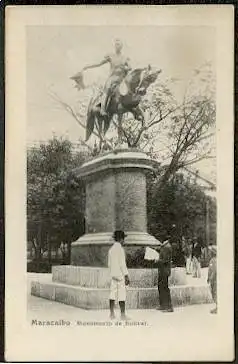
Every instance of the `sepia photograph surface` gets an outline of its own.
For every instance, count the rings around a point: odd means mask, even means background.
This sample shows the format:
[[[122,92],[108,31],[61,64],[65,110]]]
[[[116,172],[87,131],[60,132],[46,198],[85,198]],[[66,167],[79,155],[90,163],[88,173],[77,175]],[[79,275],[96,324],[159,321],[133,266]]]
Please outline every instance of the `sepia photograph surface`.
[[[217,361],[232,360],[234,355],[233,306],[233,63],[233,7],[229,6],[19,6],[7,8],[6,17],[6,317],[6,360],[33,361]]]

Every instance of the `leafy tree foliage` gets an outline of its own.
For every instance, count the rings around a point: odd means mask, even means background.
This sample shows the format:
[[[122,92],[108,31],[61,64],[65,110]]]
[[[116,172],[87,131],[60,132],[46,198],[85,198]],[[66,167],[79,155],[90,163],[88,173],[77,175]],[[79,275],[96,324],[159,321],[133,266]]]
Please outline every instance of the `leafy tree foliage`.
[[[209,235],[210,243],[216,243],[216,203],[214,198],[206,195],[200,186],[195,183],[191,183],[186,180],[182,173],[174,175],[176,176],[166,183],[162,191],[160,188],[160,183],[151,176],[148,181],[148,187],[147,191],[148,195],[148,228],[150,232],[160,240],[165,239],[168,234],[173,234],[173,230],[175,230],[175,234],[180,241],[183,236],[191,239],[196,235],[205,247],[206,241],[206,220],[209,214],[210,237]],[[210,208],[207,207],[209,203]]]
[[[71,141],[54,138],[46,144],[41,144],[39,148],[35,148],[28,151],[27,160],[27,205],[28,227],[28,241],[32,241],[36,256],[39,260],[44,251],[51,251],[51,246],[59,247],[61,242],[66,243],[70,246],[70,243],[75,240],[84,233],[84,207],[85,199],[83,183],[76,176],[75,169],[81,165],[86,157],[85,152],[74,154],[72,148]],[[51,258],[49,253],[49,259]]]

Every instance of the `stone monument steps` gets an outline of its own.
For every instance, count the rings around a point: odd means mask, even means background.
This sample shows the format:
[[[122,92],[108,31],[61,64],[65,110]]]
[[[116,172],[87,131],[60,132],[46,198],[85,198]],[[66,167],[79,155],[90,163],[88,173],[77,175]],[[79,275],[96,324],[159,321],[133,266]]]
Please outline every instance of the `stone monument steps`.
[[[56,266],[52,267],[52,281],[51,277],[34,279],[31,284],[31,294],[36,296],[74,306],[86,309],[108,309],[108,304],[110,288],[110,280],[109,273],[107,268],[86,267],[72,266]],[[156,269],[129,269],[130,285],[127,289],[127,308],[134,309],[148,309],[156,307],[158,303],[157,276],[158,273]],[[186,305],[211,302],[211,296],[209,288],[203,279],[196,280],[196,285],[190,283],[194,281],[190,281],[187,285],[187,277],[184,268],[173,268],[169,280],[172,300],[174,306]]]
[[[31,284],[31,294],[35,296],[70,305],[86,309],[108,309],[109,288],[104,288],[86,287],[78,286],[55,282],[48,283],[39,281],[33,281]],[[174,307],[195,304],[209,303],[212,302],[210,291],[208,285],[197,285],[195,286],[185,285],[170,286],[172,300]],[[149,287],[140,288],[134,287],[129,287],[127,290],[127,298],[126,305],[128,309],[148,309],[155,308],[158,304],[158,291],[156,287],[147,288]]]
[[[107,268],[74,266],[70,265],[63,266],[52,266],[52,279],[54,282],[63,283],[84,287],[109,288],[110,286],[110,279],[109,272]],[[148,269],[129,269],[130,287],[142,288],[146,288],[157,287],[158,277],[158,269]],[[187,277],[184,268],[173,268],[171,272],[171,276],[169,278],[169,285],[186,285],[187,281]]]

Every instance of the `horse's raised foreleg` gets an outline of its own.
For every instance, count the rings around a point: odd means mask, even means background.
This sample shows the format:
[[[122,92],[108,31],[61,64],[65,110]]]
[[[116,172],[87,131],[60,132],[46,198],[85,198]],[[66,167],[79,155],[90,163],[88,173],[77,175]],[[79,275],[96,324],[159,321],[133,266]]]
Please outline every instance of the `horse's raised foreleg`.
[[[101,151],[103,144],[104,140],[103,136],[104,138],[103,129],[103,119],[99,116],[101,115],[97,114],[96,119],[96,128],[99,140],[99,150]]]
[[[119,146],[122,145],[123,140],[123,136],[122,121],[122,116],[120,113],[118,116],[118,128],[117,126],[118,132],[118,144]]]

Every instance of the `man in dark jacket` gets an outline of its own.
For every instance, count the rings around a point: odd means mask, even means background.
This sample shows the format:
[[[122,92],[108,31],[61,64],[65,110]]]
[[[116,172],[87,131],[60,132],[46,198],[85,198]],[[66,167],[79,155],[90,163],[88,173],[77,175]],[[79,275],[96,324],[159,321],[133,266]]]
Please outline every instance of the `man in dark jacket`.
[[[170,290],[168,286],[168,279],[171,273],[172,253],[172,248],[170,243],[168,239],[161,245],[159,253],[160,254],[158,262],[158,282],[159,300],[160,304],[158,308],[156,309],[160,310],[164,312],[173,312],[173,309],[171,299]]]

